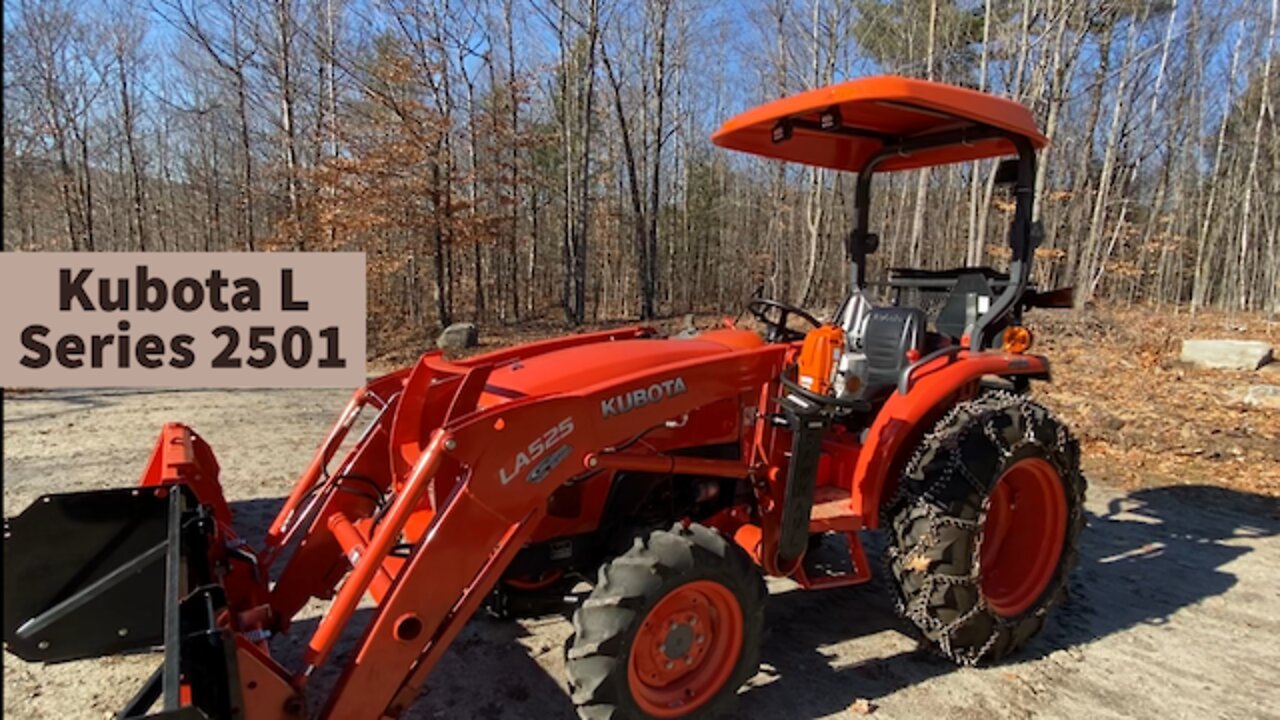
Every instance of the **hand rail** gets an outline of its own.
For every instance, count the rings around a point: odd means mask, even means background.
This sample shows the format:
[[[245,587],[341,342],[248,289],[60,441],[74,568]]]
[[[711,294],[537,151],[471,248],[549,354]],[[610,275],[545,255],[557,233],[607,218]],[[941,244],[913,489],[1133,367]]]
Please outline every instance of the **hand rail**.
[[[964,348],[959,345],[951,345],[939,349],[923,357],[909,365],[901,371],[898,384],[898,392],[904,395],[908,393],[913,381],[912,377],[915,371],[941,357],[955,356]]]

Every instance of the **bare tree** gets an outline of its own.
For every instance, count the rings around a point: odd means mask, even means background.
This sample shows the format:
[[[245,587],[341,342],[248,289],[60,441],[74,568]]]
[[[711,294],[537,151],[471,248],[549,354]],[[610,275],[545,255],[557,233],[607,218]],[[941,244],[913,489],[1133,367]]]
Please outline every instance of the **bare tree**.
[[[867,74],[896,73],[971,86],[1027,104],[1052,143],[1040,153],[1035,180],[1036,217],[1046,227],[1036,281],[1080,286],[1080,297],[1109,302],[1280,311],[1280,129],[1275,121],[1277,1],[1133,0],[749,0],[740,7],[692,0],[474,0],[248,0],[108,0],[97,7],[57,0],[6,0],[4,247],[27,249],[365,249],[375,341],[448,323],[457,317],[514,322],[561,316],[570,323],[736,309],[754,291],[820,308],[833,304],[849,283],[838,256],[851,200],[849,176],[721,152],[706,138],[727,116],[763,101]],[[885,247],[871,259],[873,273],[897,263],[982,265],[1001,260],[988,235],[1004,225],[1010,204],[995,183],[995,161],[878,178],[872,221]]]

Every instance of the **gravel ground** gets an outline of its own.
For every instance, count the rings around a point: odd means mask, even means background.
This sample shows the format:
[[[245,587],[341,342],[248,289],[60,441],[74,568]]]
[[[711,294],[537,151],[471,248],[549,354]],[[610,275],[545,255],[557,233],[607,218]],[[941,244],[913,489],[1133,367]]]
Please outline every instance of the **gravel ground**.
[[[1221,479],[1186,477],[1186,485],[1152,487],[1125,493],[1095,471],[1089,495],[1089,523],[1082,540],[1082,564],[1074,577],[1072,601],[1055,615],[1047,630],[1018,658],[990,668],[958,669],[919,650],[894,617],[879,584],[810,594],[773,582],[761,672],[743,693],[742,718],[840,718],[867,711],[884,718],[1041,717],[1280,718],[1275,672],[1280,666],[1280,514],[1274,501],[1220,487]],[[7,394],[4,400],[4,514],[15,514],[41,494],[135,483],[160,425],[168,419],[186,421],[203,434],[219,454],[225,488],[242,530],[263,523],[306,461],[347,394],[339,391],[144,391],[106,390]],[[514,623],[476,617],[452,646],[409,715],[414,718],[571,718],[561,652],[570,625],[558,617]],[[29,665],[5,653],[4,711],[11,718],[110,718],[158,664],[153,653],[47,666]],[[286,658],[295,652],[286,637],[275,650]]]

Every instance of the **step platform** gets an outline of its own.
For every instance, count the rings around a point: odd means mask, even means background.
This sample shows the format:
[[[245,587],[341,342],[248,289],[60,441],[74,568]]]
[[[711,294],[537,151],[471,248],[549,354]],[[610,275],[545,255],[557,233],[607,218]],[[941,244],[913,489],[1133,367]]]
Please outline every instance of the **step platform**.
[[[819,589],[859,584],[870,580],[871,572],[861,542],[859,532],[862,527],[862,519],[851,506],[851,493],[842,487],[822,486],[815,489],[813,506],[810,515],[810,546],[800,567],[793,577],[805,589]]]

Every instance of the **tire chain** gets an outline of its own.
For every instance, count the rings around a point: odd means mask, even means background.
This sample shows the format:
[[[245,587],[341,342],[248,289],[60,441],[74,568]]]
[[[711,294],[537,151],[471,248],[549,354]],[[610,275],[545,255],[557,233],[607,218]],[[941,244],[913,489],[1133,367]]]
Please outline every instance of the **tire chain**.
[[[921,440],[904,469],[896,493],[886,507],[901,511],[906,500],[914,494],[927,502],[925,516],[930,523],[917,546],[904,553],[891,542],[884,555],[885,577],[893,577],[893,562],[901,558],[904,562],[937,539],[940,527],[951,526],[971,529],[984,527],[989,506],[988,487],[965,469],[964,481],[985,496],[977,520],[968,521],[946,515],[938,510],[938,493],[952,480],[954,467],[967,467],[961,462],[948,463],[941,474],[920,493],[910,493],[906,478],[921,470],[930,449],[944,448],[950,452],[953,460],[959,460],[960,449],[971,428],[967,426],[958,433],[953,431],[952,425],[962,413],[975,417],[987,416],[981,427],[984,434],[1001,450],[1002,458],[1007,458],[1027,443],[1040,444],[1034,433],[1036,424],[1027,397],[1002,390],[986,392],[974,402],[952,407]],[[980,662],[998,640],[1002,631],[1011,629],[1026,618],[1007,619],[993,613],[992,631],[977,650],[960,651],[952,647],[952,635],[978,614],[988,611],[986,599],[979,590],[981,578],[980,552],[982,536],[980,532],[972,550],[971,566],[975,571],[969,576],[931,574],[925,578],[924,585],[908,608],[900,592],[894,592],[894,609],[898,615],[920,627],[939,632],[938,650],[946,657],[964,666],[973,666]],[[938,586],[960,585],[972,588],[978,600],[974,605],[949,623],[944,624],[928,613],[926,603]],[[991,421],[1015,405],[1023,418],[1024,434],[1020,442],[1011,447]],[[1058,424],[1054,451],[1061,456],[1070,440],[1063,426]],[[1041,605],[1032,615],[1043,619],[1049,609]]]

